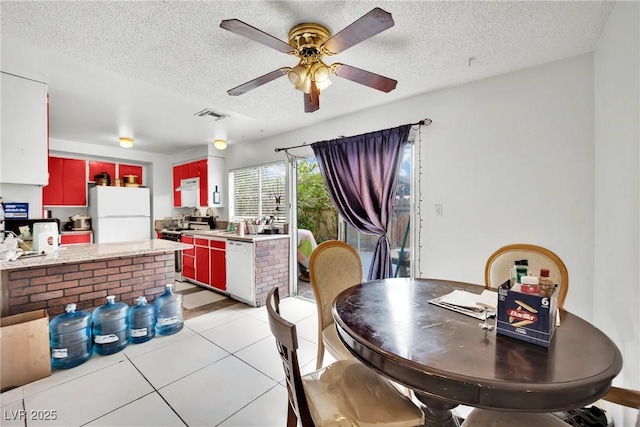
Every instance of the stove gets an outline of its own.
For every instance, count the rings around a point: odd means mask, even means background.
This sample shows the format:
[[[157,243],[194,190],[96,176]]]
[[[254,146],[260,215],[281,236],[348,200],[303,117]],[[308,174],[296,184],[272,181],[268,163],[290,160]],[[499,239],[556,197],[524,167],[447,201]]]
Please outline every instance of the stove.
[[[190,228],[165,228],[167,229],[162,229],[160,232],[160,238],[163,239],[168,240],[175,241],[179,242],[183,231],[189,230],[193,230]]]
[[[180,242],[183,231],[190,230],[190,228],[168,228],[160,230],[160,239],[162,239],[176,242]],[[178,250],[174,251],[175,255],[175,280],[181,282],[183,281],[182,270],[182,250]]]

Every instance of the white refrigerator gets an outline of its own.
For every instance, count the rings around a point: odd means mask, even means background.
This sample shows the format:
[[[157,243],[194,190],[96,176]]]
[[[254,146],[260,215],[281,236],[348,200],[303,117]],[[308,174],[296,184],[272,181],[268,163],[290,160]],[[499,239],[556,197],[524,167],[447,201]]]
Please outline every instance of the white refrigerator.
[[[89,213],[94,234],[94,243],[108,243],[147,240],[151,239],[150,192],[149,188],[131,187],[96,186],[89,189]]]

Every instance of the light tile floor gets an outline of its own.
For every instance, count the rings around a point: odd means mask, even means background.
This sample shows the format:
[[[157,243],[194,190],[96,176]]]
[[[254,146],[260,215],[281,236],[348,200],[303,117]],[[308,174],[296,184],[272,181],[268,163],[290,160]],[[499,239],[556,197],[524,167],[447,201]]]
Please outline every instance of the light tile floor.
[[[287,395],[282,367],[269,326],[265,307],[256,308],[240,303],[186,320],[183,330],[172,336],[157,336],[146,343],[129,345],[121,352],[107,356],[93,355],[91,359],[78,367],[67,370],[54,370],[51,376],[1,394],[2,416],[0,426],[11,426],[254,426],[265,427],[286,425]],[[316,344],[316,308],[314,303],[298,298],[284,298],[280,303],[283,317],[298,324],[299,352],[303,374],[315,370]],[[324,364],[334,360],[327,353]],[[56,420],[37,419],[54,415]]]

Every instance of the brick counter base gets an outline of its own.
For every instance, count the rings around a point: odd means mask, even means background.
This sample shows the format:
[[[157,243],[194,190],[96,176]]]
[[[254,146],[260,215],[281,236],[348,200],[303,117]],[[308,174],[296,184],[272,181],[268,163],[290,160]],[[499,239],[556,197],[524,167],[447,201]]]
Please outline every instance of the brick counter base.
[[[166,284],[174,282],[175,260],[173,251],[159,254],[129,257],[43,267],[34,267],[21,270],[3,270],[3,315],[11,315],[41,309],[46,309],[50,317],[63,313],[67,304],[76,302],[78,310],[85,309],[91,311],[95,308],[105,304],[107,295],[116,295],[116,302],[124,302],[131,306],[136,304],[137,297],[144,295],[150,303],[163,291]]]
[[[281,298],[289,295],[289,260],[290,240],[287,236],[287,238],[257,241],[255,245],[255,262],[256,304],[258,307],[265,304],[268,292],[276,285],[279,289],[279,294]]]

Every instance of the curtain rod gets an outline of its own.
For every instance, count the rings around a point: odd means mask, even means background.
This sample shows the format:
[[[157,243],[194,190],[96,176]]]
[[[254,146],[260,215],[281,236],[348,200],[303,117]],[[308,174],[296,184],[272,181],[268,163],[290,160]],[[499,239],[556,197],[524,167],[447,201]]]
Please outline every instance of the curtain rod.
[[[430,118],[426,118],[416,123],[411,123],[410,126],[416,126],[414,125],[424,126],[428,126],[432,124],[432,120]],[[295,146],[280,148],[275,148],[274,152],[286,151],[290,149],[305,147],[310,145],[306,143],[303,143],[303,144]]]

